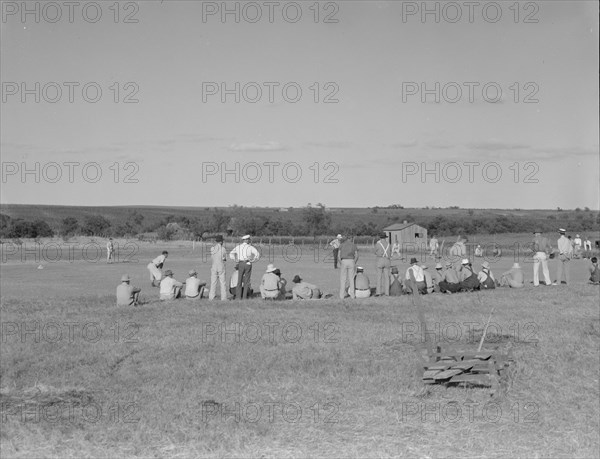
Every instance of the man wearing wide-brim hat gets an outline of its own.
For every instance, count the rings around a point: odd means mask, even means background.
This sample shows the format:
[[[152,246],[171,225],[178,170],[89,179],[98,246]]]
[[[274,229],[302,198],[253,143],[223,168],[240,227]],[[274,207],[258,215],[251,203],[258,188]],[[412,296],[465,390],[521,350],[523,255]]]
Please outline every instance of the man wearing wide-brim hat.
[[[514,263],[511,269],[505,272],[501,275],[500,284],[501,287],[522,288],[524,287],[524,276],[521,268],[519,263]]]
[[[493,273],[491,272],[490,265],[488,261],[483,261],[480,272],[478,274],[478,279],[480,283],[480,289],[495,289],[496,283]]]
[[[573,247],[569,239],[565,236],[566,232],[565,228],[560,228],[559,231],[560,236],[557,242],[558,247],[557,268],[557,279],[554,285],[559,285],[562,281],[564,272],[565,285],[570,283],[570,262],[573,257]]]
[[[172,300],[177,299],[181,297],[181,291],[183,284],[173,278],[174,274],[171,270],[167,270],[164,274],[164,276],[160,283],[160,300]]]
[[[462,291],[469,291],[479,290],[480,288],[478,277],[474,272],[471,264],[468,258],[462,259],[459,277]]]
[[[457,293],[461,291],[461,287],[458,274],[451,261],[447,261],[446,264],[446,268],[443,273],[443,281],[439,281],[440,292],[445,293]]]
[[[116,292],[117,302],[117,306],[137,306],[139,300],[139,296],[141,289],[130,285],[130,278],[128,274],[124,274],[121,279],[121,284],[117,287]]]
[[[273,264],[268,264],[265,274],[263,274],[260,285],[260,291],[262,299],[269,299],[273,300],[281,298],[281,290],[280,277],[275,274],[276,268]]]
[[[189,300],[196,300],[201,299],[204,295],[205,288],[206,282],[202,282],[197,278],[197,270],[193,269],[188,272],[189,277],[185,280],[185,298]]]
[[[535,229],[533,232],[534,236],[532,249],[534,262],[533,267],[533,283],[535,287],[539,286],[539,269],[541,264],[545,284],[550,287],[551,281],[548,266],[548,257],[552,251],[552,247],[547,238],[543,236],[540,229]]]
[[[391,279],[389,292],[390,296],[400,296],[404,293],[402,283],[399,277],[399,271],[397,267],[393,266],[391,270],[392,279]]]

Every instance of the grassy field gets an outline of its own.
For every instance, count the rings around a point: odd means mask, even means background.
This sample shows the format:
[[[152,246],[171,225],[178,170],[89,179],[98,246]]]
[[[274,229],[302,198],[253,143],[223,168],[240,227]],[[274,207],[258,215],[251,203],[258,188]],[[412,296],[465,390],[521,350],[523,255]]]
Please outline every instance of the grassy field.
[[[596,457],[600,456],[599,362],[600,328],[598,287],[587,284],[587,260],[573,260],[571,286],[532,287],[531,265],[521,259],[529,284],[520,292],[502,289],[476,294],[423,296],[425,318],[437,342],[477,343],[491,309],[495,307],[485,349],[512,350],[516,359],[508,386],[499,398],[491,398],[489,389],[425,388],[414,374],[418,361],[414,347],[424,341],[412,297],[337,300],[338,272],[311,252],[298,257],[274,251],[274,261],[289,282],[296,273],[336,296],[328,301],[294,302],[157,302],[157,289],[150,288],[146,264],[165,247],[171,252],[164,269],[172,269],[179,280],[194,266],[206,280],[210,264],[186,244],[140,245],[135,255],[110,265],[86,261],[76,248],[72,263],[65,254],[57,263],[13,254],[0,264],[2,336],[0,374],[1,427],[0,442],[2,457],[242,457],[273,458],[328,457]],[[127,272],[141,288],[145,305],[135,308],[115,308],[114,291],[122,274]],[[374,281],[374,259],[363,249],[360,262]],[[514,260],[510,255],[491,265],[496,275],[510,267]],[[269,259],[264,258],[254,267],[253,282],[255,289]],[[402,271],[407,263],[397,262]]]

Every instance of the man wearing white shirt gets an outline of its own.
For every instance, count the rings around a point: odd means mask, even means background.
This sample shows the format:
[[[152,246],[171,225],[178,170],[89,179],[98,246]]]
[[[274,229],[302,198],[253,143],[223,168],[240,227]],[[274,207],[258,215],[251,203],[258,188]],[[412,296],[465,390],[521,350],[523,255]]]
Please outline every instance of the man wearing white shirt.
[[[107,244],[106,249],[107,247],[107,263],[110,263],[115,260],[114,259],[113,254],[114,256],[114,248],[113,241],[112,237],[108,240]]]
[[[251,238],[248,234],[242,237],[242,243],[236,246],[230,253],[230,258],[238,263],[238,282],[236,290],[236,299],[246,299],[248,296],[251,278],[252,264],[260,259],[259,251],[251,245]]]
[[[577,234],[573,241],[575,258],[580,258],[581,254],[582,246],[582,240],[579,234]]]
[[[540,228],[534,231],[534,237],[532,250],[534,253],[533,260],[534,258],[533,273],[533,283],[536,287],[540,285],[539,276],[539,269],[541,265],[545,283],[548,287],[551,283],[547,260],[549,255],[552,251],[552,247],[546,238],[542,236]]]
[[[566,230],[560,227],[559,232],[561,235],[557,242],[558,246],[557,275],[557,279],[554,285],[561,285],[564,271],[565,284],[570,284],[570,264],[573,254],[573,247],[569,239],[565,236]]]
[[[584,258],[590,258],[591,256],[592,244],[589,238],[590,237],[584,237],[583,245],[584,249]]]
[[[162,254],[157,257],[148,264],[147,267],[150,272],[151,282],[153,287],[159,287],[162,276],[162,271],[161,271],[165,261],[168,256],[168,252],[163,250]]]
[[[430,251],[430,256],[437,256],[439,245],[438,241],[436,237],[432,235],[432,236],[429,243]]]
[[[337,269],[338,259],[339,250],[341,242],[342,236],[341,234],[338,234],[336,238],[330,242],[330,245],[333,249],[334,269]]]
[[[417,285],[417,289],[423,294],[427,294],[427,286],[425,280],[423,269],[418,264],[417,259],[413,257],[410,262],[411,266],[406,270],[405,279],[405,288],[408,292],[412,292],[411,271],[413,275]]]
[[[261,280],[260,289],[261,297],[264,299],[284,299],[281,295],[281,284],[280,277],[275,273],[276,269],[273,264],[268,264],[266,271]]]
[[[176,281],[173,277],[173,273],[170,269],[165,272],[165,276],[160,283],[160,300],[172,300],[177,299],[181,297],[181,290],[184,285],[180,282]]]
[[[196,270],[189,271],[189,276],[186,280],[185,285],[186,285],[185,292],[186,299],[194,300],[202,298],[205,288],[206,283],[201,281],[197,278],[197,274]]]

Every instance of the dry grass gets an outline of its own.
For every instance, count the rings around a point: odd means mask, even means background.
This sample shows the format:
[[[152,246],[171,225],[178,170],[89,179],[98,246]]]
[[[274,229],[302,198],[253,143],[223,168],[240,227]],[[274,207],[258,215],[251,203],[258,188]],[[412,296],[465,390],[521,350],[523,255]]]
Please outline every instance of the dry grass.
[[[511,348],[516,359],[504,397],[493,400],[489,390],[435,387],[425,389],[415,377],[416,354],[413,347],[421,341],[416,308],[410,298],[278,303],[255,300],[225,303],[151,302],[142,307],[116,309],[111,295],[124,265],[57,264],[39,272],[29,265],[2,266],[2,342],[0,376],[2,412],[1,457],[287,457],[599,457],[599,289],[583,282],[566,287],[481,292],[481,303],[474,294],[424,296],[425,316],[439,341],[456,339],[461,343],[477,342],[491,308],[496,307],[486,348]],[[334,293],[338,275],[329,268],[302,262],[292,266],[279,263],[289,280],[297,271]],[[182,273],[189,261],[176,254],[168,261]],[[145,263],[126,268],[142,281]],[[30,328],[39,323],[40,336],[23,334],[24,323]],[[36,276],[34,290],[27,290],[27,274]],[[88,294],[76,288],[82,282],[90,282]],[[67,322],[73,323],[73,339],[69,340]],[[142,284],[146,297],[157,294]],[[303,339],[295,341],[300,328]],[[257,325],[263,334],[257,340]]]

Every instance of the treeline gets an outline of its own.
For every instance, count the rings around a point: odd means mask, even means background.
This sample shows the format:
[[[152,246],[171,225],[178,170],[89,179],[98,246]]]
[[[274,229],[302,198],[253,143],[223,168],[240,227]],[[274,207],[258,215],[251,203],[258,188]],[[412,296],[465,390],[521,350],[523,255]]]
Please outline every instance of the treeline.
[[[215,234],[233,235],[251,234],[258,237],[271,236],[309,236],[314,237],[339,233],[357,236],[374,236],[391,224],[405,220],[416,223],[428,229],[429,235],[448,236],[460,234],[494,234],[530,232],[534,227],[546,232],[555,232],[558,227],[565,227],[570,232],[597,232],[600,228],[600,213],[587,210],[564,211],[560,210],[545,214],[517,215],[505,215],[467,210],[461,215],[443,215],[432,209],[428,215],[413,216],[409,213],[391,217],[378,214],[377,210],[367,215],[356,215],[349,213],[331,213],[321,203],[283,212],[268,212],[237,206],[226,209],[202,209],[201,216],[195,217],[180,213],[169,214],[149,222],[141,211],[131,210],[111,219],[111,215],[94,214],[77,217],[69,216],[63,218],[52,226],[42,220],[27,220],[0,214],[0,238],[33,238],[59,236],[66,238],[74,236],[87,236],[141,238],[150,233],[158,240],[199,240]]]

